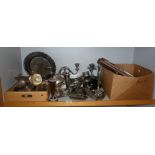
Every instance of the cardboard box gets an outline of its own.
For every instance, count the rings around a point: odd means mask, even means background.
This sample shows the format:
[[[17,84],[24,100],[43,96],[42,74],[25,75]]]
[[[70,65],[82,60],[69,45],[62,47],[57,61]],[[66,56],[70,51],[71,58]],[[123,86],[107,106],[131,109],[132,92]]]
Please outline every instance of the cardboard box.
[[[125,70],[134,75],[134,77],[129,77],[118,75],[104,68],[102,69],[101,78],[102,86],[109,98],[113,100],[122,100],[141,99],[152,99],[153,94],[154,78],[154,73],[151,71],[145,68],[135,64],[117,64],[117,66]]]

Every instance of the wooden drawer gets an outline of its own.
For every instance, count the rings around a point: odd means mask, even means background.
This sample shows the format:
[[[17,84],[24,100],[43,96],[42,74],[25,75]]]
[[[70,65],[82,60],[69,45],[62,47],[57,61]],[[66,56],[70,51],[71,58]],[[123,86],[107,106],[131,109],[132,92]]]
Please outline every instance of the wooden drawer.
[[[9,102],[20,101],[42,101],[40,102],[44,101],[48,101],[48,91],[38,91],[24,92],[20,91],[20,92],[13,91],[13,89],[15,87],[10,88],[5,94],[5,102]]]

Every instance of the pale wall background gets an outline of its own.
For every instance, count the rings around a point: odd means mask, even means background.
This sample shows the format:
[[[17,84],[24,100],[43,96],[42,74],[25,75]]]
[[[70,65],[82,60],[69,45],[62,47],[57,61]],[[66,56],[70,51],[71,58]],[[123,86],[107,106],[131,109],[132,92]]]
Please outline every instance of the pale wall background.
[[[135,47],[134,58],[134,63],[136,63],[145,67],[155,72],[155,48],[153,47],[145,47],[147,48],[143,47],[137,47],[136,49]],[[155,82],[154,84],[154,99],[155,97]]]
[[[4,89],[5,90],[12,86],[13,83],[15,82],[14,77],[18,75],[18,74],[22,72],[22,67],[21,63],[22,65],[21,58],[21,50],[20,48],[12,47],[0,47],[0,76],[2,80],[2,84]]]
[[[22,63],[28,54],[32,52],[39,51],[44,52],[51,56],[54,60],[56,64],[57,68],[57,73],[61,66],[66,66],[66,65],[73,69],[74,69],[74,63],[78,62],[81,64],[80,68],[81,72],[86,71],[87,68],[89,63],[96,63],[99,58],[104,57],[110,60],[115,63],[133,63],[134,49],[135,48],[101,48],[95,48],[97,47],[91,48],[81,48],[77,47],[69,48],[45,48],[25,47],[21,48],[21,53]],[[24,68],[23,69],[23,74],[26,74]]]

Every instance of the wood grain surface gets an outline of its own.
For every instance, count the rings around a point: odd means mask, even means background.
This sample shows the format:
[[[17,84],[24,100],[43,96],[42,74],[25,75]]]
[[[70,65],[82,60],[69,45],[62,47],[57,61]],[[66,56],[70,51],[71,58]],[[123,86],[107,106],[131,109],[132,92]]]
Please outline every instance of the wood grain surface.
[[[5,101],[4,106],[13,107],[99,107],[110,106],[108,107],[113,106],[130,106],[147,105],[152,105],[154,104],[155,106],[155,100],[105,100],[103,101],[89,101],[73,102],[6,102]]]
[[[43,101],[41,102],[46,101],[48,100],[48,92],[46,91],[42,91],[38,92],[40,91],[36,92],[38,91],[34,92],[19,92],[7,91],[5,94],[5,101],[8,102],[13,102],[11,101],[16,102],[26,102],[24,101],[28,102],[35,101],[35,102],[40,101],[38,102]]]

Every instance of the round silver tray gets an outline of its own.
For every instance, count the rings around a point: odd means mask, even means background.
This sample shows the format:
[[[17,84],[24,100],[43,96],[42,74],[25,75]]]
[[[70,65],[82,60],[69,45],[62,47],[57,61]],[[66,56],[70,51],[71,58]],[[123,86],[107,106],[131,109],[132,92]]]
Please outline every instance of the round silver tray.
[[[56,71],[56,66],[54,60],[48,55],[42,52],[34,52],[27,55],[27,56],[24,61],[24,67],[26,71],[29,75],[35,74],[39,74],[41,75],[43,79],[47,79],[54,75]]]

